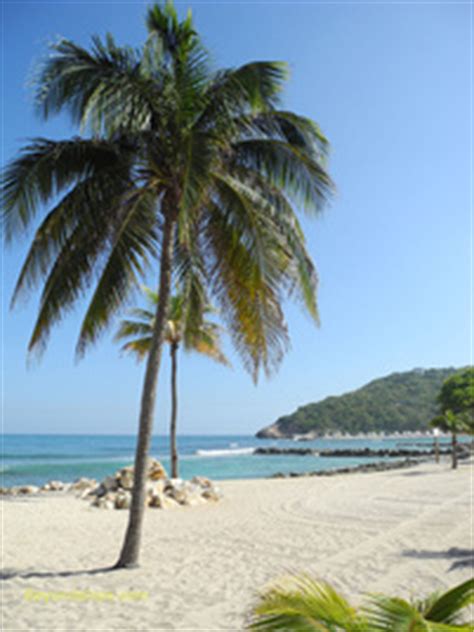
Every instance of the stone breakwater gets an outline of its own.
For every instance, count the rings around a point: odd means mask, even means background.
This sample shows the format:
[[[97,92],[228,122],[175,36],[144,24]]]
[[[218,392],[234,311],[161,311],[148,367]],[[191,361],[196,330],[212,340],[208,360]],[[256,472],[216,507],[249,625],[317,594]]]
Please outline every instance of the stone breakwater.
[[[327,477],[345,474],[359,473],[380,472],[399,469],[410,468],[420,464],[425,460],[421,459],[412,459],[408,458],[401,461],[391,462],[381,462],[357,465],[357,466],[321,471],[312,471],[301,473],[297,472],[283,473],[279,472],[271,476],[270,478],[287,478],[323,476]]]
[[[373,449],[369,448],[355,449],[326,449],[320,450],[309,448],[290,448],[268,447],[259,447],[254,450],[254,454],[259,455],[288,455],[311,456],[343,458],[372,457],[379,457],[400,458],[433,456],[436,453],[434,449],[423,450],[403,449]],[[459,458],[468,458],[470,451],[468,447],[459,445],[457,449]],[[439,455],[449,455],[453,451],[449,448],[439,450]]]
[[[0,488],[0,495],[10,496],[39,495],[43,493],[52,492],[74,493],[77,497],[90,501],[92,506],[103,509],[130,509],[134,476],[134,471],[132,465],[119,470],[99,483],[95,479],[81,478],[72,483],[65,483],[61,481],[50,481],[41,487],[29,485],[6,488]],[[146,488],[146,505],[153,508],[168,509],[181,506],[192,506],[220,500],[222,493],[208,478],[196,476],[189,481],[168,478],[165,470],[159,461],[150,458],[148,465]]]

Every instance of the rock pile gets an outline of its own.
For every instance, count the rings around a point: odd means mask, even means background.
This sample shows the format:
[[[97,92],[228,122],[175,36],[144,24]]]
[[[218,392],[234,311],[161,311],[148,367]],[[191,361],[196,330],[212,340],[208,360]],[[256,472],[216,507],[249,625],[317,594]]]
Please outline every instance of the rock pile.
[[[195,477],[190,481],[185,481],[181,479],[168,479],[163,466],[157,461],[152,458],[149,462],[146,486],[146,503],[148,507],[165,509],[184,505],[191,506],[201,504],[210,501],[216,501],[220,499],[222,493],[212,483],[209,479],[202,477]],[[112,476],[107,477],[98,486],[83,493],[81,497],[88,497],[93,496],[92,506],[109,509],[129,509],[131,504],[133,482],[134,478],[133,467],[129,466],[121,469]]]
[[[95,507],[110,509],[130,509],[134,477],[134,471],[132,466],[127,466],[117,471],[114,475],[106,477],[102,482],[98,483],[95,479],[81,478],[72,483],[65,483],[61,481],[50,481],[41,487],[29,485],[6,488],[0,488],[0,495],[31,495],[46,492],[64,492],[74,493],[80,498],[92,500],[91,505]],[[222,496],[221,492],[209,479],[197,476],[189,481],[178,479],[169,479],[165,470],[161,463],[154,459],[149,459],[146,487],[146,506],[163,509],[181,506],[191,506],[200,504],[210,501],[218,501]]]

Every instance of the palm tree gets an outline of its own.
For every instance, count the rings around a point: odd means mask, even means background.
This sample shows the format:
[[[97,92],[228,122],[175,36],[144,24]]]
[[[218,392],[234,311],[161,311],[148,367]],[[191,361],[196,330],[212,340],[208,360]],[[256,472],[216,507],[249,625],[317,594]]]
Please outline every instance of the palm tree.
[[[148,38],[140,49],[117,45],[112,36],[94,37],[89,50],[65,39],[54,44],[37,77],[36,108],[44,118],[65,110],[84,135],[61,141],[36,138],[3,171],[2,185],[4,234],[7,242],[24,237],[48,202],[54,202],[37,229],[17,282],[12,301],[42,285],[39,311],[29,345],[30,352],[44,350],[52,327],[93,287],[79,336],[77,354],[82,355],[128,302],[154,264],[159,270],[157,284],[158,299],[141,400],[132,503],[124,542],[116,568],[135,567],[138,562],[145,503],[145,485],[163,337],[165,331],[172,278],[177,287],[186,282],[191,301],[199,301],[204,289],[219,307],[235,346],[255,379],[262,369],[268,375],[278,366],[289,343],[282,305],[287,296],[295,296],[318,323],[316,296],[317,278],[295,210],[296,206],[313,215],[321,209],[334,187],[326,170],[327,141],[314,121],[281,108],[279,99],[287,74],[285,63],[255,61],[234,69],[214,71],[189,14],[181,22],[171,2],[154,6],[147,13]]]
[[[178,478],[177,421],[178,400],[177,395],[177,362],[178,352],[181,343],[186,351],[194,351],[204,355],[220,363],[228,366],[229,362],[220,349],[220,327],[215,323],[204,319],[205,314],[213,311],[209,305],[205,306],[201,318],[189,318],[185,294],[181,293],[171,296],[168,308],[168,315],[163,340],[170,346],[171,368],[171,410],[170,433],[170,451],[171,473],[172,478]],[[116,341],[129,340],[122,346],[122,350],[133,353],[140,361],[144,359],[150,350],[158,295],[146,287],[145,289],[150,305],[150,309],[134,309],[130,314],[133,320],[123,320],[115,337]]]
[[[474,588],[474,580],[471,579],[449,590],[443,594],[433,594],[426,599],[410,603],[400,598],[377,595],[369,596],[367,604],[358,610],[353,607],[327,583],[317,581],[308,576],[292,577],[289,582],[282,582],[264,593],[253,610],[251,622],[247,629],[269,632],[277,631],[308,632],[312,631],[329,632],[391,632],[395,630],[415,632],[469,632],[473,625],[461,622],[463,610],[473,602]]]

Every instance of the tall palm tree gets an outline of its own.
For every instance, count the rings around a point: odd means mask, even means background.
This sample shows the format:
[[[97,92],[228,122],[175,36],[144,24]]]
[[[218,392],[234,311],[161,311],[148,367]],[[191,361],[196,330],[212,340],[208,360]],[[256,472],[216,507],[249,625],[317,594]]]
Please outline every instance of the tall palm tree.
[[[220,337],[220,327],[215,323],[205,319],[205,314],[212,311],[209,305],[204,307],[202,317],[198,318],[189,318],[186,302],[186,295],[182,293],[170,297],[168,312],[163,339],[170,347],[171,367],[171,409],[170,432],[170,451],[171,473],[172,478],[178,478],[177,419],[178,402],[177,389],[177,365],[178,351],[181,345],[187,351],[193,351],[206,356],[220,363],[228,366],[229,362],[221,350]],[[150,352],[158,294],[149,289],[145,289],[151,309],[135,309],[130,312],[131,319],[122,321],[115,337],[117,341],[127,340],[122,349],[135,355],[139,360],[143,360]]]
[[[298,207],[313,214],[321,209],[333,189],[326,167],[327,141],[314,121],[281,108],[279,99],[287,74],[285,63],[255,61],[234,69],[214,71],[189,14],[181,22],[171,2],[163,6],[154,5],[147,12],[148,37],[141,48],[118,46],[112,36],[94,37],[88,50],[66,39],[54,44],[38,75],[36,100],[39,113],[45,118],[65,110],[84,135],[61,141],[34,138],[6,168],[2,178],[3,224],[6,240],[23,239],[48,201],[54,203],[37,228],[14,292],[13,300],[42,284],[39,312],[29,344],[30,351],[44,349],[51,329],[95,283],[79,335],[77,351],[80,356],[104,331],[117,311],[125,305],[153,264],[159,263],[157,289],[159,297],[144,378],[134,470],[135,474],[129,522],[116,568],[137,566],[145,504],[145,487],[158,373],[173,273],[177,287],[186,280],[191,300],[199,301],[204,287],[220,309],[234,343],[255,378],[261,369],[268,374],[278,366],[289,342],[282,306],[285,296],[294,295],[318,322],[316,298],[317,276],[294,208]]]
[[[328,584],[315,580],[308,576],[292,577],[289,582],[281,582],[261,595],[253,611],[249,629],[267,632],[285,631],[300,632],[392,632],[396,630],[415,632],[467,632],[473,629],[471,624],[461,622],[466,608],[473,603],[474,589],[473,578],[456,586],[442,594],[432,594],[427,599],[411,602],[406,601],[400,598],[381,595],[372,595],[368,597],[367,603],[357,610]]]

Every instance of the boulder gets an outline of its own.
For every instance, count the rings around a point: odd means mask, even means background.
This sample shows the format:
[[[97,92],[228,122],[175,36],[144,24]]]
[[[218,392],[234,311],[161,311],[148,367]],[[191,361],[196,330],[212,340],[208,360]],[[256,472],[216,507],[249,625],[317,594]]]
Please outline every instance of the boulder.
[[[134,475],[134,471],[132,466],[129,466],[122,469],[118,474],[116,478],[118,485],[119,486],[124,489],[129,490],[133,489]]]
[[[12,488],[12,492],[15,494],[22,495],[26,495],[38,493],[40,490],[40,488],[36,486],[32,485],[24,485],[26,486],[22,486],[14,487]]]
[[[207,500],[216,502],[220,500],[222,496],[222,494],[218,487],[212,487],[208,489],[205,489],[202,493],[202,497]]]
[[[155,459],[150,459],[148,466],[148,479],[155,481],[161,479],[166,479],[167,475],[165,470],[161,463]]]
[[[130,491],[125,491],[119,490],[115,496],[114,505],[115,509],[129,509],[131,505],[131,501],[132,497]]]
[[[146,488],[147,496],[151,496],[155,493],[164,493],[166,483],[166,479],[160,479],[156,481],[147,481],[146,484]]]
[[[95,498],[91,504],[91,506],[99,508],[108,509],[113,509],[114,507],[114,502],[112,499],[108,498],[105,496],[99,496]]]
[[[71,490],[76,491],[92,490],[98,486],[97,480],[83,477],[74,481],[71,486]]]
[[[177,507],[178,503],[172,498],[163,493],[157,492],[150,495],[148,506],[154,508],[168,509],[170,508]]]
[[[203,488],[207,488],[212,487],[212,483],[208,478],[199,476],[196,476],[191,479],[191,483],[192,483],[199,486]]]
[[[43,492],[44,491],[62,491],[66,485],[61,481],[52,480],[48,482],[42,487]]]

